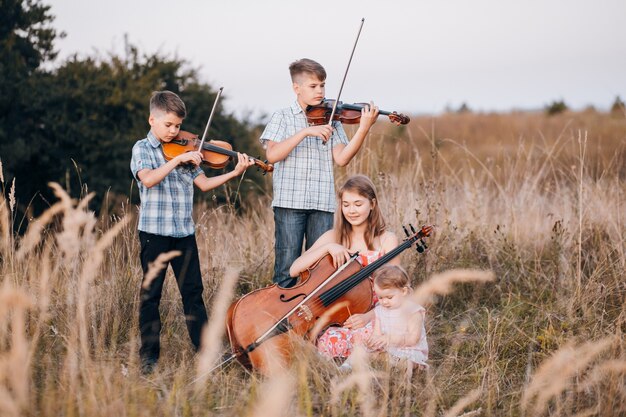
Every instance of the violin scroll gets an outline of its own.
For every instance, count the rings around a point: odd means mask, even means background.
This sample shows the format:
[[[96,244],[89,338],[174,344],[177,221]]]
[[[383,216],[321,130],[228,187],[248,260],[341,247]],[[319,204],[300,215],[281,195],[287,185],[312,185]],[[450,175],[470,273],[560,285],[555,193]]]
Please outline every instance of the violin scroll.
[[[398,113],[394,111],[388,115],[389,118],[392,123],[400,124],[405,125],[409,123],[410,122],[410,118],[402,113]]]

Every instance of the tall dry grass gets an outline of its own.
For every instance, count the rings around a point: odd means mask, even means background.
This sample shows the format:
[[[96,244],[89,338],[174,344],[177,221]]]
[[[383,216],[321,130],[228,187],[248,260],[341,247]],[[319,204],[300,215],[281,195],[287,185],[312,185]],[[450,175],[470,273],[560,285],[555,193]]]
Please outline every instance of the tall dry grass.
[[[203,351],[196,358],[188,340],[179,295],[173,279],[168,275],[161,306],[163,324],[161,360],[155,373],[145,378],[139,373],[137,311],[141,272],[136,231],[136,207],[122,206],[119,216],[99,220],[88,209],[89,197],[78,201],[53,185],[58,201],[30,225],[24,237],[13,236],[14,202],[0,199],[0,414],[8,416],[195,416],[199,415],[398,416],[503,416],[609,416],[626,414],[626,284],[626,221],[626,119],[587,111],[548,118],[541,114],[465,114],[416,119],[406,128],[377,124],[366,145],[349,167],[337,171],[337,183],[354,173],[368,174],[378,187],[380,202],[391,229],[402,235],[400,224],[433,224],[437,227],[425,255],[405,250],[400,259],[413,278],[416,294],[427,307],[427,328],[431,355],[429,369],[417,370],[381,359],[355,359],[354,374],[342,374],[335,365],[317,356],[311,346],[295,340],[301,353],[290,369],[264,377],[248,373],[234,362],[207,374],[225,350],[221,324],[230,298],[271,283],[273,260],[273,224],[269,196],[246,200],[239,214],[232,206],[203,205],[197,208],[197,232],[207,305],[211,314]]]

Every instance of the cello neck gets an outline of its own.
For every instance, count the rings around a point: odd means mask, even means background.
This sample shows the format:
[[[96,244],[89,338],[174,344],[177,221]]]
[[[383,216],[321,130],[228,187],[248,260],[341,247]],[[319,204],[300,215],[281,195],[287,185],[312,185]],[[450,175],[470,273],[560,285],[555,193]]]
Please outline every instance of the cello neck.
[[[375,261],[363,268],[359,271],[333,287],[320,294],[319,298],[326,307],[331,304],[371,275],[375,271],[390,261],[404,251],[412,246],[416,241],[429,235],[431,228],[425,227],[421,230],[405,240],[398,246]]]

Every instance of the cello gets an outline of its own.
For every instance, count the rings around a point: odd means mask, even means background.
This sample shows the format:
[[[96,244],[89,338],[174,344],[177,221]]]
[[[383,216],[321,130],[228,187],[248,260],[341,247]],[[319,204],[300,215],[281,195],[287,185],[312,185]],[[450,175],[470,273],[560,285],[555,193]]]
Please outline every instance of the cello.
[[[281,287],[276,284],[250,292],[232,303],[227,312],[226,329],[232,354],[224,363],[235,358],[247,369],[256,369],[264,373],[268,373],[268,357],[278,358],[282,363],[288,363],[292,355],[289,334],[295,334],[313,342],[329,326],[343,324],[350,315],[367,312],[372,306],[372,282],[368,278],[376,270],[416,243],[417,251],[422,253],[427,247],[423,240],[431,234],[433,226],[423,226],[420,230],[410,235],[398,246],[377,260],[364,267],[358,262],[358,252],[352,255],[349,260],[337,269],[333,268],[331,255],[326,255],[300,274],[300,278],[296,286],[288,288]]]

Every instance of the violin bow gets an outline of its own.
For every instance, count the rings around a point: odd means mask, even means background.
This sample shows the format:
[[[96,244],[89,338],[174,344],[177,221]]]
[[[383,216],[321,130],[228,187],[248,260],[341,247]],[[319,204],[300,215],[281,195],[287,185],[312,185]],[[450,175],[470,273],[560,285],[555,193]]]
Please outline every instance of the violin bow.
[[[347,66],[345,71],[343,77],[337,97],[333,105],[331,113],[329,120],[329,124],[332,128],[332,123],[340,98],[347,76],[354,54],[362,29],[365,19],[366,18],[362,18],[355,41],[353,46]],[[325,146],[326,142],[323,143]]]
[[[217,95],[215,100],[206,126],[201,140],[197,151],[202,151],[203,147],[209,127],[211,123],[219,100],[224,87],[220,87],[217,93]]]
[[[234,353],[224,359],[219,363],[207,371],[198,376],[190,382],[187,386],[191,386],[199,381],[204,379],[208,377],[212,372],[221,367],[225,365],[235,359],[240,355],[244,353]]]

